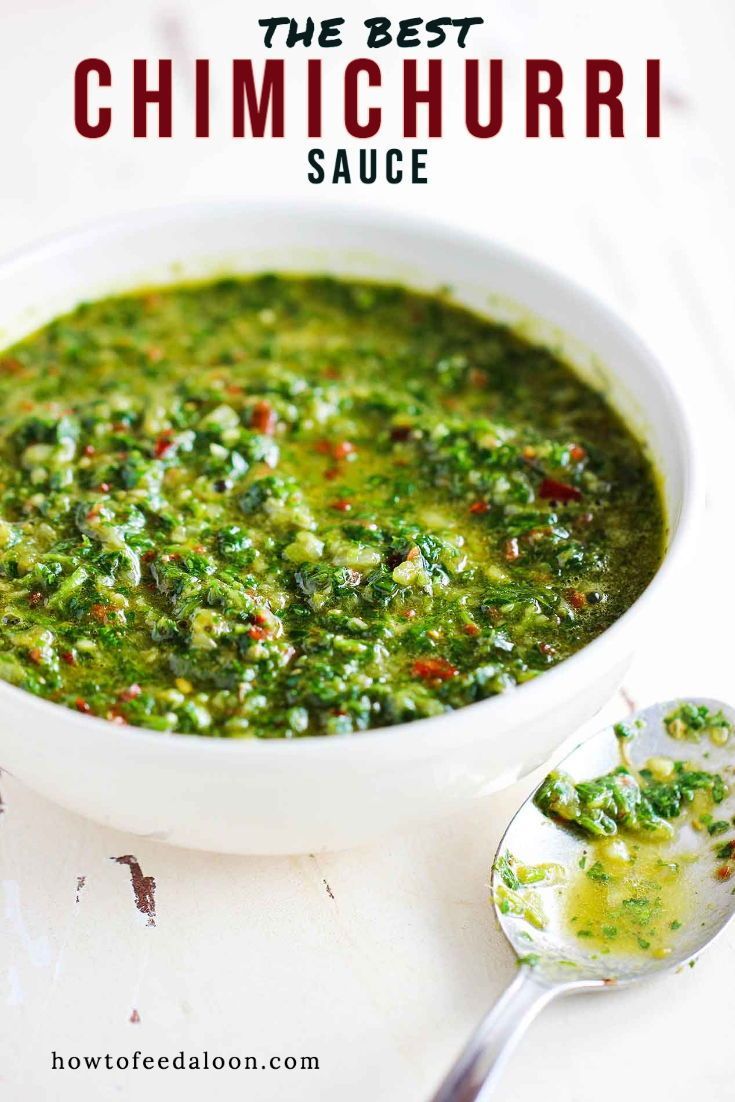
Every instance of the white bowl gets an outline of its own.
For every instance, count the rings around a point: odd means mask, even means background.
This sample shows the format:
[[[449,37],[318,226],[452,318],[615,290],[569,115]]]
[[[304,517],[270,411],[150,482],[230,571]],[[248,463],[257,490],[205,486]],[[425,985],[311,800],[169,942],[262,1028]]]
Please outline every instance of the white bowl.
[[[282,270],[322,272],[396,280],[427,289],[449,284],[457,300],[489,316],[519,323],[530,335],[560,346],[581,375],[605,386],[612,403],[647,444],[662,478],[670,527],[663,565],[643,595],[614,625],[576,655],[522,687],[443,716],[348,737],[318,737],[291,741],[223,740],[123,728],[75,713],[0,682],[0,764],[40,793],[66,807],[110,826],[178,845],[235,853],[315,852],[353,846],[420,820],[443,815],[515,780],[541,763],[566,736],[595,713],[615,690],[689,540],[698,501],[691,439],[683,411],[663,370],[631,331],[596,301],[554,273],[499,246],[429,222],[412,222],[400,217],[311,206],[229,204],[188,206],[128,216],[56,239],[0,264],[0,344],[7,344],[82,300],[146,284],[219,273]]]

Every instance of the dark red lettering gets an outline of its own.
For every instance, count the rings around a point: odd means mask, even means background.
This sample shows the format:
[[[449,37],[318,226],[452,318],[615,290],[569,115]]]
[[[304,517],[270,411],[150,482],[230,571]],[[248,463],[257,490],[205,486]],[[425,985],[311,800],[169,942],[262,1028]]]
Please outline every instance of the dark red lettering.
[[[145,59],[135,59],[133,65],[133,135],[137,138],[147,138],[147,110],[149,104],[158,105],[158,136],[162,138],[172,137],[172,63],[170,59],[159,59],[158,64],[158,77],[159,85],[157,89],[150,89],[147,84],[147,63]]]
[[[661,92],[660,59],[648,59],[646,66],[646,91],[647,137],[653,137],[657,138],[661,136]]]
[[[559,98],[563,85],[563,74],[561,66],[556,62],[549,60],[527,60],[526,65],[526,137],[539,137],[540,125],[540,110],[543,105],[549,109],[549,135],[554,138],[563,137],[563,109]],[[548,76],[549,87],[543,92],[540,87],[541,74]]]
[[[98,110],[96,122],[91,122],[89,116],[89,76],[96,73],[100,87],[111,87],[111,71],[106,62],[95,58],[88,58],[80,62],[75,70],[74,91],[74,106],[75,126],[81,136],[91,139],[103,137],[110,131],[112,114],[111,109],[103,106]]]
[[[586,137],[600,137],[600,114],[603,106],[609,110],[610,124],[610,136],[616,138],[624,136],[623,119],[623,106],[619,98],[623,88],[623,69],[616,61],[591,59],[586,61]],[[601,88],[601,75],[606,74],[608,87],[604,92]]]
[[[374,60],[362,58],[351,61],[347,66],[345,72],[345,127],[350,135],[357,138],[372,138],[378,133],[381,123],[381,109],[373,106],[367,110],[367,122],[360,123],[359,98],[359,78],[361,74],[366,74],[368,87],[379,87],[381,83],[381,73],[379,65]]]
[[[489,93],[488,122],[481,123],[479,117],[479,62],[475,59],[466,61],[465,68],[466,101],[465,106],[466,125],[469,133],[476,138],[491,138],[497,135],[502,127],[503,117],[503,60],[495,59],[489,61]]]
[[[404,84],[404,137],[417,137],[417,108],[419,103],[428,105],[428,137],[442,137],[442,64],[440,59],[432,59],[428,61],[428,88],[424,90],[417,89],[417,63],[415,59],[408,59],[403,62]]]
[[[271,137],[284,137],[284,60],[267,60],[264,65],[264,71],[260,96],[256,88],[252,62],[244,59],[236,59],[233,63],[233,136],[237,138],[245,137],[245,107],[250,121],[250,129],[253,137],[264,137],[269,114],[271,117]]]

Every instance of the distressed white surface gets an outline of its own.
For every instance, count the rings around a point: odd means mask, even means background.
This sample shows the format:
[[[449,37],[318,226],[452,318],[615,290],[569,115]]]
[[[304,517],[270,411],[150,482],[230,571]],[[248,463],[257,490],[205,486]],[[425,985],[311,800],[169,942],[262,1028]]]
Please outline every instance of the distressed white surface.
[[[490,146],[467,138],[449,120],[460,115],[459,86],[447,95],[448,136],[430,147],[428,187],[314,187],[307,184],[297,75],[286,142],[194,141],[186,61],[196,55],[220,60],[258,54],[255,19],[271,10],[230,0],[107,3],[102,0],[0,0],[0,252],[94,216],[171,201],[216,196],[295,195],[429,212],[511,243],[558,267],[615,306],[663,358],[692,406],[710,468],[708,506],[700,563],[671,601],[655,646],[639,656],[626,687],[639,703],[688,692],[734,698],[732,644],[732,459],[735,375],[732,364],[735,251],[731,198],[735,169],[726,77],[735,40],[735,17],[729,0],[621,0],[614,6],[571,0],[506,0],[481,6],[487,22],[467,56],[504,56],[510,73],[524,57],[554,57],[564,62],[569,92],[566,140],[533,142],[521,138],[517,75],[508,82],[507,131]],[[498,835],[533,779],[465,815],[373,849],[316,859],[239,859],[180,852],[98,828],[57,809],[3,775],[0,831],[0,1089],[7,1100],[200,1098],[319,1102],[421,1102],[480,1013],[510,978],[514,966],[494,927],[485,885]],[[735,1014],[734,931],[695,969],[640,990],[553,1006],[533,1027],[498,1092],[499,1102],[529,1102],[543,1095],[559,1102],[615,1102],[636,1083],[632,1097],[729,1099],[732,1073],[723,1026]],[[631,99],[630,134],[641,130],[640,77],[646,56],[662,57],[666,98],[663,140],[583,141],[579,77],[586,56],[611,56],[624,62]],[[190,1072],[50,1072],[50,1053],[128,1055],[137,1048],[151,1055],[195,1054],[319,1056],[320,1071]],[[171,141],[135,142],[129,137],[129,75],[132,56],[175,56],[177,68],[176,136]],[[115,75],[116,132],[103,142],[84,142],[72,128],[71,75],[76,61],[89,54],[110,59]],[[135,907],[128,869],[109,859],[132,852],[156,882],[157,926],[151,929]],[[385,4],[394,15],[444,15],[440,4]],[[330,17],[336,7],[299,1],[286,10]],[[225,130],[228,89],[222,76],[214,94]],[[349,47],[331,54],[329,66],[362,52],[348,34]],[[378,9],[353,3],[354,25]],[[298,75],[306,56],[292,50],[288,68]],[[444,51],[448,66],[460,64],[457,51]],[[608,715],[626,711],[618,697]],[[396,53],[382,58],[394,73]]]

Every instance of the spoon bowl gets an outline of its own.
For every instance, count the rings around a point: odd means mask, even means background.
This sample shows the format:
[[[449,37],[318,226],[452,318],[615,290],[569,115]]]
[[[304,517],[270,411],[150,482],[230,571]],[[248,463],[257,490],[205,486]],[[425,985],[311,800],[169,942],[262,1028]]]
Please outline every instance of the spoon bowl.
[[[605,955],[589,948],[565,920],[562,905],[567,882],[542,891],[548,925],[529,934],[529,924],[516,916],[503,913],[497,900],[498,866],[494,861],[491,885],[497,918],[504,933],[521,961],[532,953],[538,956],[537,969],[553,981],[602,981],[604,986],[630,983],[690,962],[719,934],[735,912],[735,896],[728,885],[715,879],[714,841],[707,830],[695,830],[690,821],[683,821],[679,827],[677,848],[691,857],[687,878],[698,922],[685,924],[672,941],[671,953],[661,957],[616,953],[613,944]],[[540,861],[560,864],[569,874],[580,867],[590,847],[590,837],[547,817],[534,803],[535,791],[515,814],[499,844],[498,855],[508,852],[530,864]],[[730,742],[721,748],[704,739],[699,743],[672,739],[663,721],[681,702],[671,701],[640,710],[625,726],[640,722],[629,750],[634,763],[640,765],[653,758],[682,758],[709,772],[734,777],[735,756]],[[613,727],[607,727],[577,747],[558,766],[578,782],[607,773],[622,764],[620,742]],[[722,712],[735,727],[735,711],[717,701],[699,698],[688,702]],[[735,810],[735,789],[718,807],[718,819],[732,821]]]
[[[556,767],[577,783],[605,775],[624,763],[633,773],[655,759],[686,761],[690,768],[720,774],[730,791],[717,806],[717,824],[684,813],[676,823],[675,855],[680,856],[690,920],[672,925],[670,943],[661,953],[616,951],[614,939],[602,946],[591,942],[570,919],[565,905],[570,884],[584,875],[594,839],[574,825],[550,818],[534,803],[539,788],[531,794],[512,819],[499,844],[493,867],[491,890],[499,923],[518,958],[520,968],[515,980],[480,1025],[435,1096],[433,1102],[470,1102],[488,1097],[507,1058],[524,1029],[543,1006],[557,996],[578,991],[615,989],[691,963],[722,931],[735,913],[735,878],[729,883],[730,869],[719,877],[716,850],[732,839],[735,852],[735,736],[718,746],[705,733],[699,740],[672,737],[664,720],[685,701],[671,701],[651,706],[631,716],[625,724],[606,728],[572,750]],[[533,866],[549,863],[562,868],[561,880],[538,888],[545,919],[540,929],[504,905],[502,866],[504,857]],[[722,715],[735,731],[735,709],[709,698],[687,698],[686,702]]]

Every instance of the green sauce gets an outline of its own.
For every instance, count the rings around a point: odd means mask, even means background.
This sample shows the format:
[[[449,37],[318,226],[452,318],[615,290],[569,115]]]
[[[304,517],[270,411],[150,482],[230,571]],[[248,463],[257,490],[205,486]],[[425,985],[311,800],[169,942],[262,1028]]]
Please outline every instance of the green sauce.
[[[696,920],[701,871],[693,867],[709,848],[710,875],[726,882],[732,874],[733,842],[711,846],[707,840],[731,832],[732,825],[720,808],[729,792],[721,774],[704,770],[689,762],[656,756],[637,768],[630,758],[630,744],[636,733],[635,726],[623,722],[615,727],[623,763],[606,775],[578,782],[560,771],[548,775],[534,796],[534,804],[546,815],[582,835],[588,841],[577,868],[569,871],[563,893],[563,921],[590,949],[617,954],[641,953],[664,958],[677,946],[677,931]],[[679,726],[686,723],[690,738],[713,737],[721,747],[733,737],[732,723],[720,712],[712,713],[706,706],[684,703],[663,719],[666,731],[679,739],[686,737]],[[712,856],[726,863],[716,868]]]
[[[675,946],[677,931],[690,924],[696,916],[698,877],[691,868],[692,855],[681,851],[681,845],[646,839],[636,841],[618,839],[593,842],[584,860],[584,867],[574,874],[564,890],[564,919],[572,931],[590,947],[617,954],[644,954],[659,957],[668,956]]]
[[[272,276],[142,292],[85,305],[4,352],[0,365],[0,677],[33,693],[115,722],[209,735],[270,737],[349,733],[446,712],[522,684],[577,651],[617,619],[648,584],[661,559],[664,524],[655,477],[639,444],[599,395],[582,383],[554,353],[443,300],[392,286]]]

